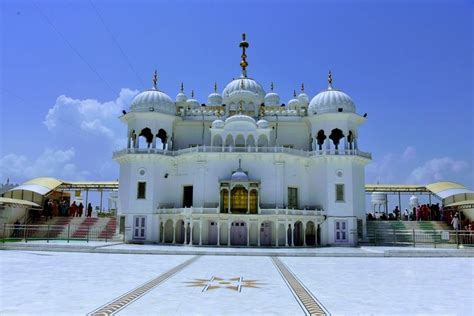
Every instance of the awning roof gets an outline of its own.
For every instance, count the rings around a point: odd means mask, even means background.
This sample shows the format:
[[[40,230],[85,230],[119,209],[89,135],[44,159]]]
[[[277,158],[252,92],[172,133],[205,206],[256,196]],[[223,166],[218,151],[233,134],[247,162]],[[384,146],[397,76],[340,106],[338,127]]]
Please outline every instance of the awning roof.
[[[368,192],[377,192],[396,193],[401,192],[399,193],[416,192],[423,193],[427,193],[431,192],[426,188],[428,187],[421,185],[394,184],[369,184],[365,185],[365,191]]]
[[[463,200],[465,201],[461,201],[453,203],[446,205],[448,207],[457,207],[457,206],[461,207],[470,208],[474,208],[474,200]]]
[[[452,182],[438,182],[434,183],[426,185],[426,188],[435,194],[437,194],[441,192],[446,190],[457,189],[466,189],[465,186],[462,185],[458,183]]]
[[[39,205],[33,202],[24,200],[9,198],[0,197],[0,204],[5,205],[18,206],[22,206],[22,207],[26,206],[35,207],[39,207]]]

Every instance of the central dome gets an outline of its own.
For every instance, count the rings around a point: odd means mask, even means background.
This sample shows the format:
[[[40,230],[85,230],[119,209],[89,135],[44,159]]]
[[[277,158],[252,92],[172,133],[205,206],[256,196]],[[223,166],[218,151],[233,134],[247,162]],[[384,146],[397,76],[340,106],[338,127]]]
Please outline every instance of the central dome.
[[[158,89],[152,88],[153,89],[146,90],[138,94],[133,100],[130,107],[131,111],[141,112],[144,111],[155,111],[168,114],[175,115],[176,113],[176,107],[174,103],[170,97],[166,94]]]
[[[228,104],[232,101],[237,101],[242,100],[248,102],[252,102],[259,105],[264,102],[265,92],[262,86],[257,82],[253,79],[245,77],[241,77],[230,82],[224,89],[222,95],[224,99],[224,103]]]

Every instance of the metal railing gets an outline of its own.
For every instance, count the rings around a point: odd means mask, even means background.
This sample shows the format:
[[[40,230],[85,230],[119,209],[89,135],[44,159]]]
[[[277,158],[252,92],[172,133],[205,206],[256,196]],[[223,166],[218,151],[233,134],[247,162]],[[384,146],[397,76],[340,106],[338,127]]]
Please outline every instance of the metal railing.
[[[54,240],[61,240],[69,242],[77,240],[89,242],[90,241],[102,241],[106,242],[113,241],[123,241],[124,236],[119,236],[116,227],[112,228],[107,225],[103,227],[97,227],[81,225],[75,225],[71,224],[67,225],[58,225],[10,224],[4,224],[2,232],[2,243],[8,242],[21,241],[27,242],[29,241],[42,240],[48,242]]]
[[[406,245],[416,247],[416,245],[433,245],[434,247],[443,246],[458,246],[474,247],[474,231],[464,230],[424,230],[412,229],[408,230],[392,229],[386,229],[382,230],[379,229],[369,230],[365,238],[358,241],[365,244],[382,245]]]
[[[329,149],[309,151],[279,146],[269,147],[247,146],[249,147],[221,146],[208,146],[204,145],[202,146],[197,146],[183,149],[175,150],[152,148],[130,148],[114,151],[113,156],[115,158],[127,154],[157,154],[169,156],[177,156],[192,153],[219,153],[224,152],[233,153],[231,152],[244,153],[246,152],[253,153],[257,152],[262,153],[283,153],[305,157],[309,157],[331,155],[339,155],[360,156],[366,158],[371,159],[371,153],[361,151],[357,149],[342,149],[338,150],[334,149]]]

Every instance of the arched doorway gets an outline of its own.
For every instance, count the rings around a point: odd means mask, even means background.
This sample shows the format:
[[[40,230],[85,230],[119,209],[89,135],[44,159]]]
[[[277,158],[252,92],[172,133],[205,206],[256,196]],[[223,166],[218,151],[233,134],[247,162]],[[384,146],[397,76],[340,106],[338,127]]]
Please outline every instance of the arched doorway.
[[[220,135],[216,135],[213,137],[213,141],[212,146],[216,146],[221,147],[223,143],[222,138],[222,136]]]
[[[306,243],[307,246],[315,246],[316,244],[316,238],[315,240],[316,235],[315,226],[313,222],[312,221],[308,221],[306,225],[306,229],[305,233]]]
[[[258,147],[268,147],[268,139],[266,135],[260,135],[258,139]]]
[[[172,243],[173,239],[173,221],[170,219],[166,221],[164,229],[165,229],[165,233],[164,240],[165,243]]]
[[[228,146],[233,146],[234,142],[233,140],[233,136],[229,134],[229,136],[228,134],[225,140],[225,146],[230,147]]]
[[[269,221],[265,221],[261,223],[260,228],[260,245],[263,246],[271,246],[272,242],[272,223]]]
[[[175,235],[175,243],[179,244],[183,244],[184,243],[185,235],[185,231],[184,222],[183,220],[179,220],[176,222]]]
[[[208,221],[208,244],[211,245],[217,245],[217,233],[218,229],[217,222],[215,221]]]
[[[243,135],[241,134],[239,134],[235,139],[235,147],[244,147],[245,145],[245,140]]]
[[[294,243],[295,246],[302,246],[303,244],[303,236],[304,232],[302,223],[301,221],[297,221],[294,225],[294,229],[293,233]]]
[[[241,246],[243,245],[247,245],[247,226],[245,222],[243,221],[236,221],[231,223],[230,239],[231,245],[237,245]]]
[[[247,213],[248,203],[248,194],[246,189],[242,186],[235,186],[231,191],[231,212],[234,213],[244,214]]]
[[[253,135],[251,134],[247,137],[247,141],[246,143],[247,147],[255,147],[255,139]]]

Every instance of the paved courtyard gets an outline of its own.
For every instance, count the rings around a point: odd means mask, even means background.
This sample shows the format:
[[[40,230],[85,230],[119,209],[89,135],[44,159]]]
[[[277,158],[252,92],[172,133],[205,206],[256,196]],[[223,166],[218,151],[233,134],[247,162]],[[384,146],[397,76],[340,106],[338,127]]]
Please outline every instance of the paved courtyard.
[[[119,315],[234,314],[324,315],[383,314],[415,314],[472,315],[474,311],[474,260],[470,258],[366,258],[302,257],[158,255],[79,253],[20,251],[0,251],[0,315],[84,315],[88,314],[103,315],[115,314]]]

